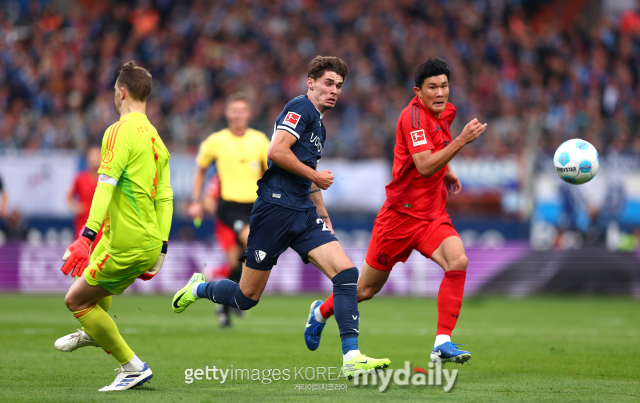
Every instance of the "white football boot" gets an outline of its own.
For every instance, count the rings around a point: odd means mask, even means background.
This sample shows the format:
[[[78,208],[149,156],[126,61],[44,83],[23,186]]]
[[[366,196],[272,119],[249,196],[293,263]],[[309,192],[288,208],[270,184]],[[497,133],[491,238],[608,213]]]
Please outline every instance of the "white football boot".
[[[56,340],[55,344],[55,348],[63,352],[71,352],[82,347],[89,346],[99,347],[98,345],[87,333],[80,329],[74,333],[67,335]]]
[[[100,391],[117,391],[130,389],[139,386],[148,381],[153,377],[152,372],[145,362],[141,371],[127,371],[122,368],[114,369],[118,372],[113,383],[98,390]]]

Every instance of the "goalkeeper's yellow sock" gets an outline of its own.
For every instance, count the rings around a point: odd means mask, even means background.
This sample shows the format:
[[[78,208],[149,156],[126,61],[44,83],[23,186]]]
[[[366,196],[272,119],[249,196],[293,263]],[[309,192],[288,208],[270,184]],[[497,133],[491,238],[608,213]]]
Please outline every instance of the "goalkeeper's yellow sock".
[[[81,323],[86,333],[106,352],[111,355],[122,365],[127,363],[134,357],[134,353],[127,344],[119,333],[116,324],[106,312],[97,304],[81,311],[73,312],[74,317]]]
[[[109,311],[111,304],[112,300],[112,296],[108,296],[98,302],[98,306],[100,306],[105,312],[105,313]],[[85,331],[86,334],[87,330],[85,327],[84,327],[82,327],[82,330]]]
[[[112,296],[107,296],[98,302],[98,305],[106,312],[108,312],[111,306],[112,300]]]

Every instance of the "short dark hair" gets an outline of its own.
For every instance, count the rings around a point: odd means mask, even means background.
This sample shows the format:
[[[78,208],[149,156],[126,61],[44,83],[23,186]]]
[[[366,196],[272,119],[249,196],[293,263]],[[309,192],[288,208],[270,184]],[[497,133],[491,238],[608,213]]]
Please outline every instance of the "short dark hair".
[[[130,61],[127,63],[123,64],[119,71],[119,75],[116,82],[120,86],[125,86],[133,100],[142,102],[146,102],[150,95],[152,90],[152,76],[147,70],[139,66],[138,67],[134,61]]]
[[[322,76],[327,71],[332,71],[339,75],[344,79],[345,81],[349,73],[347,65],[342,60],[337,57],[331,56],[316,56],[310,63],[308,67],[308,77],[316,80]]]
[[[444,74],[447,78],[448,81],[450,73],[447,64],[443,59],[437,58],[430,58],[416,68],[414,73],[415,87],[421,88],[425,80],[430,77],[437,76]]]
[[[251,103],[247,94],[241,92],[237,92],[230,95],[226,98],[225,103],[225,109],[232,103],[236,101],[243,101],[250,105]]]

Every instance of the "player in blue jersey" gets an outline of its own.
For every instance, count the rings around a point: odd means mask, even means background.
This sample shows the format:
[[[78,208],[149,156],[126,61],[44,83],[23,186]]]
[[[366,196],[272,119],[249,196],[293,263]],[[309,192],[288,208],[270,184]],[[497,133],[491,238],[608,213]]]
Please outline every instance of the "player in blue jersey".
[[[243,273],[239,284],[228,280],[215,281],[206,283],[203,274],[195,273],[188,284],[176,293],[172,302],[174,311],[179,314],[199,298],[207,298],[214,302],[247,311],[257,304],[269,278],[270,271],[284,251],[290,247],[298,253],[304,262],[313,264],[333,281],[334,310],[342,341],[344,375],[349,379],[358,374],[387,368],[390,364],[389,359],[375,359],[362,355],[358,348],[359,319],[357,292],[358,270],[347,256],[334,234],[320,191],[331,187],[334,178],[330,170],[316,171],[326,137],[326,131],[322,121],[324,113],[335,106],[348,73],[347,65],[337,57],[316,56],[308,66],[307,94],[299,96],[288,102],[276,120],[268,156],[268,169],[259,182],[258,197],[253,207],[249,221],[250,229],[247,248],[243,256]]]

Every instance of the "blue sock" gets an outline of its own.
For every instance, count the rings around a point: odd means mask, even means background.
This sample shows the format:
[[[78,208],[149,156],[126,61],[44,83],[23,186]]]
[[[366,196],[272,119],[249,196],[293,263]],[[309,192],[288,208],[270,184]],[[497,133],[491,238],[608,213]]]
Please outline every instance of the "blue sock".
[[[247,310],[256,305],[259,301],[252,300],[244,295],[240,289],[239,284],[230,280],[224,279],[224,280],[208,282],[198,285],[197,290],[197,296],[200,298],[206,298],[216,303],[240,309],[241,310]]]
[[[358,270],[354,267],[338,273],[332,280],[333,284],[334,312],[335,318],[338,325],[342,342],[343,355],[349,351],[354,350],[358,350],[359,314],[357,296],[357,290]]]
[[[358,341],[357,337],[349,337],[342,340],[342,347],[343,355],[353,350],[358,350]]]

